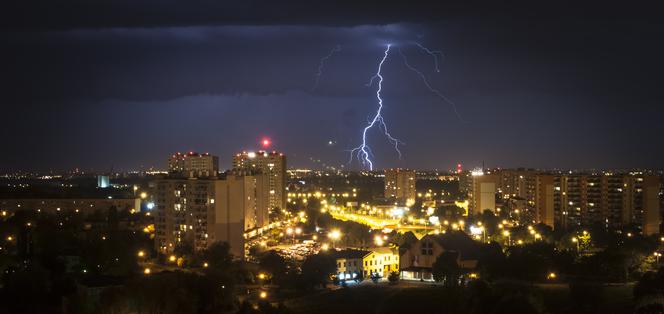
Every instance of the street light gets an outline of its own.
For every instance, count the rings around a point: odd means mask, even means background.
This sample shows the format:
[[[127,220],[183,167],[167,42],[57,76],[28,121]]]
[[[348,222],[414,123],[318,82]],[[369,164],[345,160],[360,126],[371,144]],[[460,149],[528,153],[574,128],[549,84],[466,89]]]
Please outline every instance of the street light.
[[[654,255],[656,259],[656,263],[659,264],[659,259],[662,255],[662,254],[658,252],[654,252],[653,255]]]
[[[508,246],[510,246],[511,242],[511,235],[509,231],[508,230],[504,230],[506,231],[503,231],[503,236],[509,237],[508,238]]]
[[[571,238],[573,239],[571,239],[573,243],[575,243],[577,247],[577,252],[578,252],[580,248],[580,244],[578,238],[574,237]]]
[[[335,229],[328,233],[328,238],[330,238],[332,240],[333,244],[341,238],[341,232],[337,229]]]

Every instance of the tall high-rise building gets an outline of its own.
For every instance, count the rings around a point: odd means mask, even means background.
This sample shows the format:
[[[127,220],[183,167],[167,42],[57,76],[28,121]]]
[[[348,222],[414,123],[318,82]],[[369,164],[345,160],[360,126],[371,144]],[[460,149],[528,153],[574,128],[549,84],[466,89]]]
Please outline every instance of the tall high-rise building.
[[[535,215],[534,220],[536,222],[542,223],[553,228],[555,223],[554,216],[555,211],[554,204],[554,176],[544,174],[535,176],[535,189],[534,200],[528,198],[528,203],[534,203],[534,211]]]
[[[555,222],[556,227],[563,227],[586,226],[599,223],[607,228],[620,228],[632,226],[640,227],[643,234],[648,235],[659,233],[659,226],[661,222],[659,200],[660,181],[659,177],[636,172],[625,174],[606,173],[574,174],[563,174],[555,176],[554,196]]]
[[[244,152],[236,154],[233,159],[233,172],[237,174],[247,174],[255,176],[263,176],[262,184],[265,186],[264,191],[267,195],[267,205],[270,210],[277,208],[285,209],[286,203],[286,158],[283,154],[275,152],[257,151],[259,152]]]
[[[407,205],[411,204],[415,201],[416,193],[416,172],[411,170],[401,169],[385,169],[385,189],[384,196],[388,199],[394,199],[398,202],[404,203]]]
[[[570,228],[582,226],[601,225],[605,227],[618,229],[633,226],[640,228],[645,235],[658,234],[661,221],[659,200],[660,178],[638,172],[616,174],[610,172],[588,173],[555,173],[521,169],[502,169],[485,173],[479,170],[472,172],[472,187],[468,189],[471,213],[476,214],[480,213],[485,209],[495,210],[494,195],[507,202],[512,206],[508,209],[519,213],[517,217],[524,223],[543,223],[555,228]]]
[[[240,248],[244,249],[244,232],[257,228],[260,228],[268,225],[268,207],[264,203],[266,200],[262,194],[264,176],[240,176],[228,175],[226,179],[218,182],[215,186],[215,193],[218,199],[215,211],[215,219],[213,223],[213,232],[215,241],[221,241],[230,243],[231,251],[235,256],[240,254]]]
[[[169,178],[153,181],[153,198],[155,205],[153,211],[155,219],[155,246],[161,253],[170,253],[178,246],[185,243],[189,244],[197,251],[204,249],[210,244],[209,239],[210,234],[209,222],[214,221],[215,211],[215,191],[214,187],[217,180],[202,180]]]
[[[471,172],[471,178],[472,184],[471,188],[468,192],[469,201],[469,214],[478,215],[487,210],[494,212],[496,211],[496,203],[495,199],[500,180],[500,176],[494,173],[491,173],[478,170]]]
[[[263,176],[236,176],[230,175],[223,179],[211,178],[171,178],[161,179],[153,182],[155,206],[154,210],[156,234],[155,245],[158,250],[163,253],[170,253],[179,245],[191,245],[195,251],[203,250],[213,243],[219,241],[228,242],[233,256],[244,257],[244,233],[250,230],[263,227],[268,224],[267,206],[263,204],[267,200],[262,196]]]
[[[218,175],[218,157],[206,153],[202,154],[193,152],[183,154],[178,152],[179,153],[174,154],[168,159],[169,173],[185,177],[212,177]]]

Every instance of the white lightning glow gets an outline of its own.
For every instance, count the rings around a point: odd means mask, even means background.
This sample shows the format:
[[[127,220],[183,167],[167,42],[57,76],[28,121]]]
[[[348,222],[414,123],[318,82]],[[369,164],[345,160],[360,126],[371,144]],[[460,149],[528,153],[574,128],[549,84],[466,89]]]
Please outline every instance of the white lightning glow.
[[[374,80],[378,80],[378,85],[376,93],[376,97],[378,101],[378,108],[376,113],[363,130],[362,135],[362,144],[350,151],[351,161],[354,155],[361,161],[363,165],[373,171],[373,163],[371,159],[372,154],[370,148],[367,144],[367,132],[372,128],[378,124],[378,128],[382,129],[388,140],[393,145],[399,156],[401,159],[401,152],[398,147],[401,142],[390,134],[386,124],[382,115],[383,101],[381,96],[383,77],[381,73],[382,67],[388,56],[392,45],[388,44],[381,60],[380,60],[376,74],[372,77],[368,85],[371,86]]]
[[[456,104],[453,102],[438,90],[432,87],[423,73],[411,65],[410,65],[406,56],[399,48],[398,50],[402,57],[406,67],[414,72],[419,75],[422,80],[424,84],[430,91],[449,104],[450,104],[457,117],[463,122],[465,122],[464,120],[458,112]]]
[[[438,59],[440,56],[441,61],[443,60],[444,56],[445,55],[441,52],[443,51],[431,50],[429,49],[420,44],[421,43],[414,42],[415,46],[416,45],[425,52],[433,57],[436,72],[440,72]]]
[[[321,58],[319,64],[317,74],[316,72],[315,82],[312,88],[312,92],[313,91],[317,88],[319,84],[320,78],[322,76],[324,67],[326,61],[330,58],[336,53],[341,51],[341,45],[337,45],[326,55]]]

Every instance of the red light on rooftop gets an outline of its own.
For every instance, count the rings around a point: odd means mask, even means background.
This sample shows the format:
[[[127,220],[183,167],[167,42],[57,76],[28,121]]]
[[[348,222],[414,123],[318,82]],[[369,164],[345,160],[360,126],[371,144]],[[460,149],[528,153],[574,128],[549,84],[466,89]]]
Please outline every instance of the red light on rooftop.
[[[266,138],[263,138],[261,141],[262,146],[265,148],[269,147],[271,143],[270,139]]]

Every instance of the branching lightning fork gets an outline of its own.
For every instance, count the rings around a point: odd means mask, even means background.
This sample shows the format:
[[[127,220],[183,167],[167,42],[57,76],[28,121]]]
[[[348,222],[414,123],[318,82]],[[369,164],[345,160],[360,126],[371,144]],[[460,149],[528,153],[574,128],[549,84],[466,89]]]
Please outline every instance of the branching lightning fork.
[[[463,122],[465,122],[459,113],[456,104],[438,90],[432,87],[423,73],[411,65],[410,65],[406,56],[399,48],[398,50],[403,59],[405,66],[420,76],[425,86],[433,93],[443,100],[451,105],[457,117]]]
[[[393,144],[395,149],[401,159],[401,151],[399,150],[399,146],[402,142],[392,136],[389,132],[382,114],[383,102],[381,96],[383,77],[381,73],[382,67],[388,56],[392,45],[388,44],[384,52],[382,59],[380,60],[376,74],[371,79],[368,85],[371,85],[375,79],[379,83],[376,92],[376,97],[378,101],[378,108],[375,114],[368,124],[363,130],[362,135],[362,141],[361,145],[355,148],[350,151],[352,161],[353,156],[356,156],[358,160],[360,160],[364,166],[366,166],[371,170],[373,170],[373,163],[371,159],[372,155],[371,150],[367,143],[367,132],[376,125],[382,130],[391,144]]]
[[[429,49],[417,42],[412,42],[428,54],[432,56],[434,60],[434,64],[436,72],[440,72],[439,63],[438,59],[440,56],[441,62],[444,57],[444,55],[442,51],[432,50]]]
[[[372,159],[374,155],[370,147],[367,143],[367,132],[377,125],[379,129],[383,131],[388,140],[394,147],[400,158],[402,157],[399,145],[403,143],[389,133],[387,125],[382,115],[383,101],[381,95],[383,79],[382,72],[382,67],[387,59],[391,50],[391,44],[388,44],[380,61],[378,67],[376,74],[372,76],[366,85],[371,86],[377,81],[376,97],[378,102],[378,107],[376,113],[367,121],[367,125],[363,128],[361,145],[350,150],[350,164],[355,156],[364,166],[372,170],[374,165]],[[400,48],[396,48],[402,57],[404,64],[408,69],[416,73],[421,79],[427,89],[447,103],[450,104],[454,112],[461,122],[465,122],[459,113],[456,104],[438,90],[432,87],[425,75],[420,71],[409,63],[407,58]],[[416,42],[412,43],[417,46],[425,52],[433,57],[436,72],[440,72],[439,65],[439,56],[441,60],[444,56],[442,52],[429,49]],[[321,68],[318,69],[320,73],[324,59],[321,60]]]
[[[323,73],[323,69],[326,61],[330,58],[336,53],[341,51],[341,45],[337,45],[326,55],[321,58],[319,63],[318,70],[316,75],[315,82],[311,90],[313,91],[318,87],[320,79]]]

